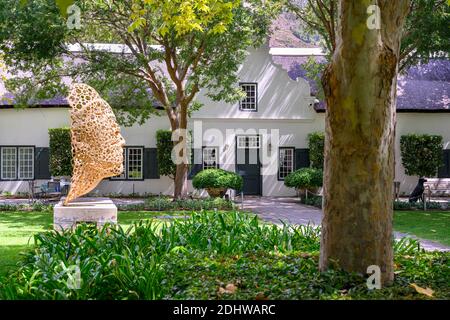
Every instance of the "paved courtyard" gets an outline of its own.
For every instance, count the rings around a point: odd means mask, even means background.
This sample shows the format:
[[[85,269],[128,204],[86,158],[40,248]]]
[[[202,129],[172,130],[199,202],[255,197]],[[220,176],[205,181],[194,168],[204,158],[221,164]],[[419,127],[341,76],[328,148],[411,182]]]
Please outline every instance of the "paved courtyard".
[[[323,214],[321,210],[307,205],[300,204],[298,198],[258,197],[246,197],[244,200],[244,210],[250,210],[258,215],[263,219],[273,223],[280,224],[283,222],[298,225],[309,225],[320,226],[322,220]],[[422,246],[425,250],[434,251],[432,250],[445,251],[450,251],[450,248],[442,244],[427,240],[419,239]],[[394,234],[397,240],[398,239],[408,236],[415,238],[414,236],[396,232]]]

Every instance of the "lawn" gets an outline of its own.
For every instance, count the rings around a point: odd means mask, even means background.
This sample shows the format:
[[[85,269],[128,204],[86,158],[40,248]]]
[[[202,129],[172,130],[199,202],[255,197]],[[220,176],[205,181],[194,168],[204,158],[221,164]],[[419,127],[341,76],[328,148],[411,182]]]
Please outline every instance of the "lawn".
[[[431,240],[450,246],[450,212],[420,211],[396,211],[394,218],[394,229],[397,231],[413,235],[419,238]]]
[[[15,266],[17,262],[21,257],[21,253],[33,245],[33,235],[40,232],[52,229],[52,225],[53,217],[52,213],[46,212],[0,212],[0,276],[6,273]],[[177,216],[181,213],[169,212],[119,212],[118,218],[121,226],[125,229],[132,225],[133,221],[144,220],[164,215]]]

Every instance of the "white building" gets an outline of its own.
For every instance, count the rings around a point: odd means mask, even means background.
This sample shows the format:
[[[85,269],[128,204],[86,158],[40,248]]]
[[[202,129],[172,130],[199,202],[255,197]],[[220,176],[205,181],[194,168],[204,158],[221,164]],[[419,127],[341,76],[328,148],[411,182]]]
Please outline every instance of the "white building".
[[[240,84],[247,93],[247,98],[239,103],[231,104],[210,101],[201,91],[196,99],[205,105],[191,117],[190,126],[194,133],[194,158],[201,164],[194,165],[192,174],[204,167],[217,167],[237,172],[244,177],[244,193],[268,196],[290,196],[295,194],[294,190],[286,188],[283,183],[284,176],[295,169],[309,165],[307,135],[312,132],[324,130],[325,109],[316,99],[308,81],[301,77],[301,69],[298,64],[305,59],[303,50],[272,50],[261,48],[250,52],[239,72]],[[59,100],[28,109],[15,109],[5,101],[0,106],[0,190],[15,193],[28,191],[28,180],[36,180],[38,184],[49,180],[49,141],[48,128],[69,127],[69,111],[67,102]],[[408,194],[415,185],[418,177],[406,177],[400,160],[399,141],[401,135],[409,133],[439,134],[444,137],[446,165],[438,171],[440,179],[450,178],[449,158],[450,144],[450,68],[447,60],[442,65],[435,61],[426,66],[418,67],[399,79],[399,96],[396,145],[396,180],[401,182],[401,191]],[[126,170],[122,178],[104,179],[94,191],[100,194],[160,193],[171,194],[173,185],[171,179],[158,174],[156,154],[156,130],[170,128],[167,116],[150,118],[144,125],[137,125],[121,129],[126,142]],[[427,79],[435,62],[434,69],[446,68],[442,79]],[[0,98],[8,95],[0,81]],[[306,52],[306,55],[320,56],[320,52]],[[131,171],[139,174],[127,175]],[[427,68],[425,73],[420,69]]]

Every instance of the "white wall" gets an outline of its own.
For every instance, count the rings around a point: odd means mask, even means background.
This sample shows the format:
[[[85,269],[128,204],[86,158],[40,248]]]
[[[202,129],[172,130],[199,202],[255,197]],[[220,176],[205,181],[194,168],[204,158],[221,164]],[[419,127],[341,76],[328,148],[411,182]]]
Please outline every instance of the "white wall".
[[[417,183],[419,177],[415,177],[407,176],[401,162],[400,143],[400,136],[408,134],[434,134],[443,136],[444,145],[444,149],[450,149],[450,113],[398,113],[397,116],[396,137],[395,152],[396,166],[395,170],[396,174],[395,180],[401,182],[400,192],[403,193],[408,194],[413,190]]]

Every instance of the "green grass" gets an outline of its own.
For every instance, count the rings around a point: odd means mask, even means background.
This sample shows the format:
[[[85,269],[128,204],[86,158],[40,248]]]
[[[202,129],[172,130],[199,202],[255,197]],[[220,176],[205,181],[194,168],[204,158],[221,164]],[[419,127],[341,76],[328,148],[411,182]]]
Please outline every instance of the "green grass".
[[[420,238],[435,241],[450,246],[450,212],[424,211],[396,211],[394,217],[394,229],[397,231],[414,235]]]
[[[5,274],[10,270],[15,267],[17,263],[21,258],[23,253],[32,247],[34,243],[33,236],[37,233],[52,229],[53,215],[48,212],[0,212],[0,276]],[[118,212],[119,224],[125,229],[131,226],[135,221],[144,220],[164,215],[176,216],[185,215],[185,213],[169,212],[124,212]]]

